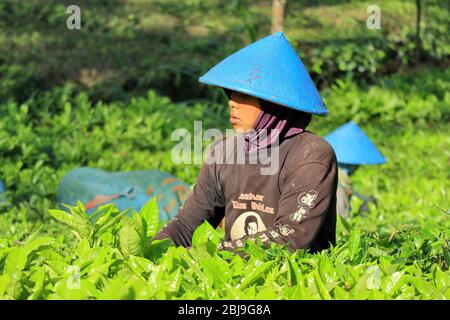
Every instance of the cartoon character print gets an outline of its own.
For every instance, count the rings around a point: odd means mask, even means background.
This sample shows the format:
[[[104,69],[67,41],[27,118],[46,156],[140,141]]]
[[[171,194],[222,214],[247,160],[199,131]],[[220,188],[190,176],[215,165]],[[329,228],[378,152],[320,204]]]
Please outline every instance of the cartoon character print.
[[[279,225],[278,228],[279,233],[284,236],[289,236],[290,234],[294,233],[295,230],[294,229],[292,226],[286,224],[284,225]]]
[[[273,239],[275,240],[279,238],[280,236],[280,235],[277,231],[273,230],[270,230],[269,232],[269,236]]]
[[[266,227],[263,222],[260,216],[256,212],[248,211],[241,214],[234,222],[231,228],[230,233],[230,239],[234,240],[242,238],[246,236],[254,236],[258,233],[266,230]]]
[[[290,220],[293,222],[298,223],[300,223],[303,219],[309,212],[309,208],[305,206],[301,205],[299,205],[296,211],[290,216]]]
[[[309,207],[310,209],[314,208],[315,204],[315,200],[318,198],[318,194],[317,191],[313,190],[309,190],[308,192],[304,192],[298,196],[298,203],[301,205]]]

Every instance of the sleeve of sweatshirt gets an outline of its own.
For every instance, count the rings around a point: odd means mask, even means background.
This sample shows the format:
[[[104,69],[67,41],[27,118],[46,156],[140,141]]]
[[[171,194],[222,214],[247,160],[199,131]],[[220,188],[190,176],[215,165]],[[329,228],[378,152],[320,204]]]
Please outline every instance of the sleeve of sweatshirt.
[[[226,250],[233,250],[243,246],[244,242],[249,239],[255,241],[257,236],[262,242],[264,246],[269,246],[271,241],[282,244],[288,244],[289,249],[294,250],[302,248],[306,249],[310,248],[312,243],[320,230],[335,198],[337,183],[337,172],[335,163],[331,159],[330,163],[312,162],[301,164],[295,167],[287,177],[284,183],[281,187],[281,195],[273,225],[262,232],[260,232],[253,236],[248,236],[229,242],[225,242],[219,245],[219,249]]]
[[[158,239],[171,238],[175,245],[187,247],[191,246],[192,236],[197,227],[201,225],[204,221],[208,221],[215,229],[224,217],[224,201],[223,194],[220,183],[216,164],[209,164],[205,163],[201,169],[192,193],[190,197],[186,200],[175,218],[167,224],[165,228],[158,233],[154,239]]]

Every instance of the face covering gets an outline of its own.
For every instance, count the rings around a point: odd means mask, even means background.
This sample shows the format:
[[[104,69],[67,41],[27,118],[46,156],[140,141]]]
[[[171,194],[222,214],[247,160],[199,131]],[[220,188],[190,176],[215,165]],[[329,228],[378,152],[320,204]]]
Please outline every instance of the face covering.
[[[278,144],[281,144],[283,140],[303,132],[311,121],[311,114],[306,113],[285,107],[260,99],[261,111],[254,125],[254,129],[248,133],[244,133],[244,148],[245,152],[249,152],[263,148],[266,148],[273,144],[278,137]]]
[[[261,110],[252,130],[248,133],[244,133],[244,150],[246,153],[263,148],[267,148],[275,142],[278,136],[278,146],[285,139],[296,135],[304,131],[311,121],[311,114],[306,113],[278,105],[274,103],[265,100],[259,99]],[[231,99],[232,90],[224,88],[223,89],[228,99]],[[272,129],[278,129],[279,131],[274,130]]]

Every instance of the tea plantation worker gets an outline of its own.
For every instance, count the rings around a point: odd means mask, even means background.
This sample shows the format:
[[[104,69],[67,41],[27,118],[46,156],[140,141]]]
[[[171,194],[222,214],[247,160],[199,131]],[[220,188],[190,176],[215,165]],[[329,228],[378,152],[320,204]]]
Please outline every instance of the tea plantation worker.
[[[326,248],[335,243],[336,212],[337,163],[333,149],[325,140],[306,130],[312,114],[327,115],[327,110],[308,72],[283,33],[277,32],[245,47],[223,60],[200,78],[200,82],[223,88],[229,99],[230,121],[236,134],[227,137],[210,149],[212,154],[233,144],[236,154],[243,150],[246,160],[244,164],[214,161],[205,163],[201,169],[191,196],[187,198],[176,217],[157,235],[156,239],[171,238],[175,245],[191,247],[192,236],[197,227],[206,220],[215,228],[225,216],[225,241],[219,245],[219,249],[234,250],[244,247],[247,239],[267,246],[272,242],[285,244],[292,250],[303,248],[318,251]],[[277,170],[268,174],[260,169],[268,166],[262,163],[249,163],[248,159],[262,150],[275,146],[278,139],[279,148],[270,149],[279,153]],[[239,137],[243,138],[243,144],[234,143]]]
[[[351,121],[336,129],[324,138],[332,145],[337,156],[338,166],[338,181],[339,179],[337,194],[337,213],[344,218],[349,218],[351,210],[350,203],[351,196],[355,195],[364,201],[359,210],[360,213],[368,209],[368,202],[376,202],[373,196],[367,197],[359,193],[355,192],[352,188],[350,177],[360,165],[369,164],[384,164],[386,160],[376,147],[356,123]]]

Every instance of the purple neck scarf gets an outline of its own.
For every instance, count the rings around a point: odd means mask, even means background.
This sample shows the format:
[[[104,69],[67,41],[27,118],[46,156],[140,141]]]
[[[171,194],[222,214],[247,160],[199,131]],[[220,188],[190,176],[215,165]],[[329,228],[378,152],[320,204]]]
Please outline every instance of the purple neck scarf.
[[[268,147],[275,142],[278,136],[278,143],[280,144],[285,139],[298,134],[304,131],[308,125],[311,119],[311,114],[306,113],[278,105],[263,100],[259,100],[262,107],[259,116],[254,125],[254,129],[249,132],[244,134],[244,148],[245,152],[248,152]]]

